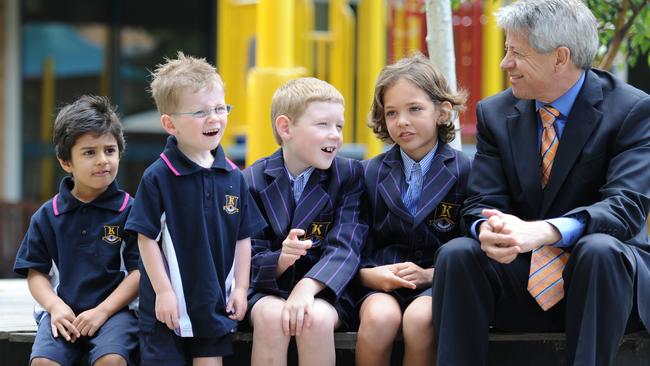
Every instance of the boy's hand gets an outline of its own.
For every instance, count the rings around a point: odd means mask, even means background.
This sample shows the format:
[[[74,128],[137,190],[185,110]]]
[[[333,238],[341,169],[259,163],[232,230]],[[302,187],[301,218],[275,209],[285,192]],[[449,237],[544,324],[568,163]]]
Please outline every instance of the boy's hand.
[[[52,333],[55,338],[60,334],[68,341],[73,343],[80,337],[80,333],[74,324],[76,317],[74,313],[70,307],[62,301],[59,301],[49,309],[51,320],[51,327]]]
[[[179,326],[179,322],[178,305],[176,297],[174,291],[166,291],[156,295],[155,312],[157,320],[165,324],[171,330],[176,330]]]
[[[416,289],[417,285],[397,275],[395,265],[386,265],[370,268],[364,268],[360,270],[361,281],[364,286],[369,288],[386,292],[390,292],[399,288]]]
[[[229,314],[229,318],[237,321],[241,321],[246,313],[247,307],[247,289],[243,288],[236,288],[232,291],[230,299],[227,305],[226,310]]]
[[[302,332],[303,326],[310,327],[312,322],[311,316],[314,300],[314,296],[306,291],[301,291],[297,285],[289,296],[284,305],[281,316],[283,332],[285,336],[300,336]]]
[[[280,257],[278,261],[286,268],[291,266],[302,256],[307,255],[307,250],[311,248],[312,244],[311,240],[299,240],[298,237],[304,235],[305,231],[302,229],[291,229],[287,237],[283,242]]]
[[[424,269],[417,265],[411,262],[404,262],[402,263],[396,263],[392,268],[396,276],[397,276],[416,285],[416,288],[420,288],[432,285],[432,283],[434,268]]]
[[[83,312],[74,320],[73,324],[79,331],[82,336],[87,336],[92,337],[99,328],[106,322],[109,317],[107,313],[97,307]]]

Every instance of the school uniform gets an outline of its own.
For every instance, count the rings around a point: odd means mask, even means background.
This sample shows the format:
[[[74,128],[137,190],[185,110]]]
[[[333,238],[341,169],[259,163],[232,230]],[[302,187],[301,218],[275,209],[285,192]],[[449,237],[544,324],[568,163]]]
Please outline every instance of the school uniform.
[[[369,268],[401,262],[411,262],[423,268],[433,268],[434,252],[442,245],[449,240],[460,235],[460,209],[466,194],[466,187],[471,164],[469,159],[461,152],[455,150],[445,143],[439,142],[435,151],[431,151],[420,163],[426,160],[428,170],[423,173],[419,197],[415,197],[412,213],[404,202],[408,186],[405,176],[405,157],[397,144],[386,152],[363,162],[365,177],[364,209],[369,213],[370,230],[361,260],[361,268]],[[430,287],[423,290],[399,289],[393,293],[403,307],[419,295],[431,295]],[[377,291],[358,286],[358,294],[359,304],[369,295]]]
[[[220,145],[214,152],[214,162],[209,169],[195,164],[178,149],[176,138],[171,135],[161,156],[144,173],[136,196],[136,200],[126,226],[127,230],[139,233],[159,242],[172,287],[178,300],[179,326],[175,331],[179,337],[215,338],[234,332],[237,323],[229,318],[226,309],[231,290],[234,286],[234,267],[235,243],[264,228],[265,224],[254,203],[250,201],[247,185],[242,174],[233,163],[227,160]],[[166,330],[156,327],[155,306],[156,295],[143,265],[141,271],[140,306],[140,328],[143,333],[148,334]]]
[[[119,189],[114,180],[101,195],[91,202],[83,203],[70,193],[74,186],[73,177],[66,177],[61,181],[59,193],[42,205],[32,217],[30,225],[18,251],[13,271],[22,276],[27,276],[30,269],[49,275],[55,292],[72,310],[76,315],[96,307],[114,291],[130,271],[137,268],[139,257],[136,238],[125,231],[124,225],[133,201],[129,194]],[[39,326],[31,357],[45,357],[63,364],[69,364],[79,359],[89,350],[91,362],[108,353],[118,353],[128,360],[131,352],[137,345],[137,320],[126,308],[115,314],[103,325],[94,337],[82,337],[73,344],[61,338],[52,338],[49,315],[38,305],[34,314]]]
[[[252,237],[253,254],[251,266],[251,290],[249,296],[249,310],[262,296],[275,295],[286,299],[297,282],[303,278],[310,278],[325,284],[325,289],[318,295],[333,304],[341,321],[345,324],[350,309],[346,309],[338,301],[344,289],[358,269],[359,255],[367,233],[367,225],[361,221],[359,203],[362,192],[362,167],[358,161],[336,157],[328,170],[316,169],[311,173],[297,201],[294,196],[289,174],[285,166],[281,148],[273,154],[256,162],[244,171],[252,195],[268,224],[268,228]],[[305,256],[301,257],[278,278],[276,272],[283,242],[292,228],[302,228],[306,234],[300,239],[311,240],[313,244]]]

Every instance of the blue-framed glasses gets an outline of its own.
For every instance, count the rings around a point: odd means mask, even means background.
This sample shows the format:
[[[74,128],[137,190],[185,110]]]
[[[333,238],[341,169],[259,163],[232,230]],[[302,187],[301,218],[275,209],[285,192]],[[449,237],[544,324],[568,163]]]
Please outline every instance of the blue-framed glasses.
[[[213,108],[199,110],[192,112],[176,112],[171,115],[188,115],[195,118],[200,119],[206,118],[213,112],[218,116],[223,116],[228,115],[232,110],[234,106],[227,104],[225,105],[218,105]]]

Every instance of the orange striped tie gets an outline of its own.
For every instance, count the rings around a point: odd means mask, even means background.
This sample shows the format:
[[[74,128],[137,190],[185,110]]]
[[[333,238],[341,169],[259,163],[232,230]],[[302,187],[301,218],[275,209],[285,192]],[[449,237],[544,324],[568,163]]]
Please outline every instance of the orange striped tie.
[[[564,290],[562,274],[565,266],[568,260],[569,254],[558,248],[551,246],[541,246],[532,252],[528,284],[528,290],[543,310],[547,310],[559,302],[564,296]],[[553,164],[559,141],[555,130],[554,123],[560,113],[554,108],[548,105],[542,107],[539,111],[543,126],[543,130],[541,148],[541,163],[542,187],[545,187],[548,182]]]
[[[545,187],[548,182],[559,142],[554,125],[556,119],[560,113],[556,109],[549,105],[544,105],[539,111],[543,127],[541,146],[541,165],[542,187]]]

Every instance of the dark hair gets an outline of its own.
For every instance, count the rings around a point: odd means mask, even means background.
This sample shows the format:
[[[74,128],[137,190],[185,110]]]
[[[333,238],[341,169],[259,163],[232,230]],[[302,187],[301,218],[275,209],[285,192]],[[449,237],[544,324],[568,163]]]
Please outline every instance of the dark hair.
[[[53,139],[57,158],[66,161],[70,161],[72,148],[79,137],[85,134],[91,134],[94,136],[101,136],[107,134],[113,135],[116,139],[120,156],[122,155],[126,146],[122,130],[122,125],[115,112],[116,108],[111,105],[108,98],[99,96],[84,95],[72,103],[65,106],[59,111],[54,124]]]
[[[452,112],[448,121],[438,126],[438,139],[446,143],[451,142],[455,138],[454,114],[464,110],[467,93],[462,90],[454,94],[444,76],[429,60],[419,52],[410,57],[404,58],[391,65],[384,67],[377,80],[368,125],[379,139],[385,142],[393,143],[388,131],[384,114],[384,96],[386,89],[392,86],[400,79],[404,79],[410,81],[426,93],[433,103],[448,101],[452,107]]]

